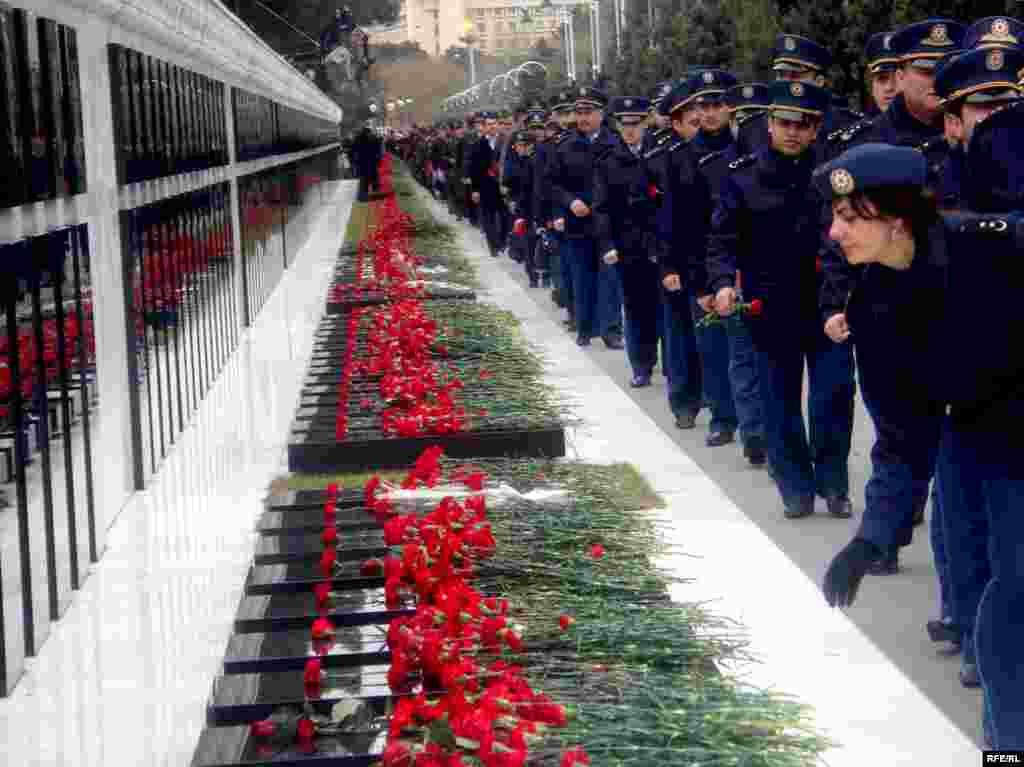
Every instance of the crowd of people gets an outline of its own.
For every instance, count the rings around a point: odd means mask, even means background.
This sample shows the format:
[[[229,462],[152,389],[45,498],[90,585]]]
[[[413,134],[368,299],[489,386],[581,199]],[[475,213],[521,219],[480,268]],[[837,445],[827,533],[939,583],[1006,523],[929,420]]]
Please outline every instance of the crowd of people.
[[[829,49],[790,33],[777,37],[771,83],[741,83],[725,69],[697,67],[644,93],[607,94],[597,87],[556,87],[544,100],[505,114],[482,112],[395,137],[390,148],[405,158],[425,186],[484,232],[492,257],[507,255],[524,265],[532,287],[550,288],[579,347],[599,337],[609,349],[626,348],[634,387],[648,387],[659,358],[677,428],[694,429],[699,410],[711,411],[706,446],[719,449],[739,439],[747,461],[767,468],[778,488],[784,517],[795,520],[814,514],[818,497],[831,517],[851,518],[848,465],[857,386],[876,433],[858,534],[831,560],[822,589],[830,605],[850,605],[865,575],[893,576],[931,497],[930,536],[941,593],[940,613],[926,627],[932,639],[960,647],[960,683],[983,689],[985,741],[1000,749],[1024,749],[1024,465],[1018,433],[1024,411],[1024,357],[1013,348],[1024,327],[1014,297],[1022,279],[1024,168],[1014,148],[1024,145],[1024,23],[996,16],[968,24],[933,18],[870,37],[866,53],[871,102],[867,115],[852,112],[828,89]]]

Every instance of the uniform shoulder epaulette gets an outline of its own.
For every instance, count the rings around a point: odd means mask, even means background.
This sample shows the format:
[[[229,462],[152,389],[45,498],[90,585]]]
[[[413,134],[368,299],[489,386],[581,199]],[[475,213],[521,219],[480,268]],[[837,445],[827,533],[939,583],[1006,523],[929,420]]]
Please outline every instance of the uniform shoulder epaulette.
[[[688,142],[680,140],[669,146],[667,152],[674,153],[679,151],[679,150],[688,146]]]
[[[844,143],[848,142],[865,131],[872,127],[874,123],[872,119],[866,119],[836,130],[832,132],[828,135],[826,140],[830,143],[842,142]]]
[[[729,166],[730,170],[737,170],[750,165],[753,164],[756,159],[756,154],[747,154],[730,163]]]
[[[698,162],[698,167],[702,167],[706,164],[714,159],[719,157],[723,155],[724,150],[718,150],[710,153],[701,158]]]

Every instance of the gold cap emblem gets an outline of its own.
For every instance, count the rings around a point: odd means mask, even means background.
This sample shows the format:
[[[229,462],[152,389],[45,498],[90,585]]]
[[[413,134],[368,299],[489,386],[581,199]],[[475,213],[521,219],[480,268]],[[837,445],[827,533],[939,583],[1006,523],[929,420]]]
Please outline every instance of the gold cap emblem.
[[[754,96],[754,90],[753,86],[748,85],[743,88],[742,94],[745,99],[752,99]]]
[[[784,49],[791,52],[796,50],[797,46],[795,39],[788,36],[784,38]]]
[[[849,195],[854,190],[855,184],[853,177],[846,169],[838,168],[831,172],[830,177],[830,182],[833,190],[837,195],[844,196]]]
[[[991,34],[1001,37],[1009,35],[1009,23],[1004,19],[997,19],[992,22],[991,29]]]
[[[790,88],[791,94],[795,97],[801,97],[804,93],[804,88],[802,82],[792,82]]]
[[[981,42],[1011,44],[1015,45],[1019,42],[1017,37],[1011,34],[1009,21],[1005,19],[1001,18],[993,21],[990,27],[990,31],[980,38]]]
[[[952,41],[949,39],[947,26],[944,24],[936,24],[931,27],[927,40],[922,42],[932,45],[943,46],[949,45]]]
[[[994,49],[989,52],[986,59],[986,65],[988,70],[994,72],[1003,69],[1005,62],[1003,51],[1000,49]]]

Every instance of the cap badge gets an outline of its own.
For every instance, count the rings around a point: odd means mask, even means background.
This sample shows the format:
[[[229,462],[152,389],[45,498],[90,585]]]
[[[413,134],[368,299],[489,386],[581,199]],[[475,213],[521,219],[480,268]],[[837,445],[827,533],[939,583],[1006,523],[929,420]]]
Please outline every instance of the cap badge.
[[[837,195],[844,196],[848,195],[854,190],[855,184],[854,179],[850,173],[845,169],[841,168],[837,168],[830,173],[830,182],[833,190]]]
[[[788,36],[784,38],[784,49],[791,52],[796,50],[797,46],[795,39]]]
[[[743,88],[742,94],[745,99],[753,99],[754,95],[754,88],[748,85]]]
[[[990,27],[990,32],[980,39],[985,42],[991,42],[1017,44],[1019,39],[1010,33],[1010,23],[1005,19],[1000,18],[993,21]]]
[[[1003,69],[1005,61],[1003,51],[999,49],[995,49],[990,51],[986,59],[986,65],[989,71],[993,71],[994,72]]]
[[[803,96],[804,92],[804,88],[802,82],[792,82],[790,86],[790,91],[793,96],[798,98]]]
[[[936,24],[931,27],[927,40],[922,42],[925,44],[940,46],[945,46],[953,44],[948,35],[948,30],[946,24]]]
[[[702,76],[703,79],[706,84],[713,84],[715,79],[713,72],[709,71],[705,71]]]
[[[891,40],[893,35],[890,33],[886,33],[883,38],[883,48],[886,50],[891,50]]]
[[[624,107],[628,109],[632,107],[633,103],[632,99],[626,99],[624,102]]]

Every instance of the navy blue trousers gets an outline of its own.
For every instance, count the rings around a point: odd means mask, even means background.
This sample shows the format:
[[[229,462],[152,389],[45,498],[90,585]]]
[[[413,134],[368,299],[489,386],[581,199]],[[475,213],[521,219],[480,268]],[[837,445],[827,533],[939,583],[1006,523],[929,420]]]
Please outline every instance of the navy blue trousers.
[[[634,376],[650,376],[657,361],[661,308],[659,267],[645,256],[626,262],[621,262],[615,266],[621,280],[625,318],[625,342],[627,354]]]
[[[703,398],[700,361],[696,341],[696,333],[690,308],[692,294],[686,290],[671,292],[662,289],[663,335],[663,369],[668,380],[668,399],[671,410],[676,416],[688,413],[696,414],[701,408]]]
[[[835,344],[826,337],[815,321],[803,329],[787,322],[757,328],[754,334],[764,406],[766,448],[773,476],[785,504],[816,496],[847,496],[849,487],[848,460],[852,435],[854,386],[852,349],[849,344]],[[805,362],[808,370],[809,393],[808,424],[806,429],[803,413],[803,383]]]
[[[872,471],[865,490],[866,505],[860,532],[861,537],[881,547],[908,546],[912,539],[914,510],[926,503],[930,482],[934,469],[944,411],[940,403],[893,385],[900,376],[885,357],[876,358],[868,351],[857,346],[858,369],[862,398],[875,427],[876,437],[871,452]]]
[[[734,432],[739,424],[729,374],[730,351],[728,334],[723,323],[716,323],[696,331],[696,341],[701,364],[704,402],[710,407],[711,414],[710,431]],[[694,298],[690,304],[695,324],[706,314]]]
[[[567,251],[570,263],[577,332],[579,337],[588,338],[607,335],[611,333],[621,334],[622,326],[621,320],[622,306],[621,288],[615,270],[603,264],[597,254],[595,241],[590,238],[566,238],[567,247],[563,252]]]
[[[993,459],[990,433],[966,431],[950,423],[943,434],[938,463],[951,586],[956,622],[974,623],[974,647],[986,697],[995,748],[1024,750],[1024,623],[1019,616],[1024,615],[1024,484],[1019,467],[1010,470],[1005,460]],[[976,605],[976,615],[970,616],[972,605]]]
[[[726,319],[724,324],[729,346],[729,362],[728,373],[741,439],[745,445],[751,438],[764,439],[764,407],[761,394],[760,379],[755,346],[746,322],[740,317],[733,316]]]

